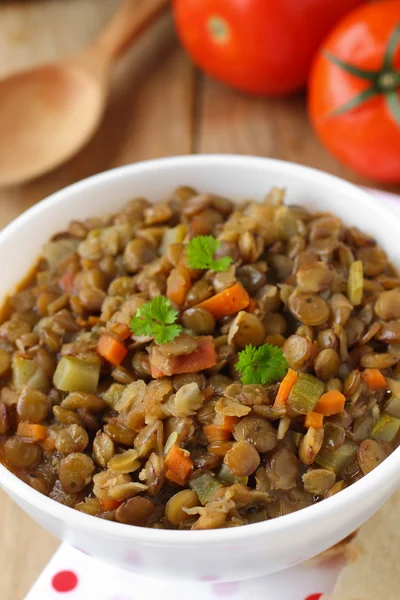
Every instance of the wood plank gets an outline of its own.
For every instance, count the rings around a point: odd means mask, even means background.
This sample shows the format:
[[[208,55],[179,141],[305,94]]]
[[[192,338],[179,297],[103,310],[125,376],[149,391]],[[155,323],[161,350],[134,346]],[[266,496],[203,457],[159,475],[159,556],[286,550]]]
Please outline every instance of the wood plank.
[[[170,18],[164,18],[118,63],[113,74],[113,85],[108,106],[103,123],[94,138],[82,152],[68,163],[50,174],[24,186],[0,190],[0,228],[37,201],[70,183],[105,169],[139,160],[167,155],[190,153],[192,146],[193,68],[177,45]],[[94,37],[122,0],[32,0],[28,2],[8,2],[0,5],[0,75],[31,65],[65,56],[76,51]],[[1,539],[0,550],[1,600],[21,600],[57,547],[59,542],[37,525],[16,506],[4,493],[0,491],[0,523]]]
[[[320,145],[313,132],[307,116],[305,97],[301,94],[290,98],[262,99],[246,96],[228,88],[207,77],[200,77],[201,99],[198,104],[196,119],[196,138],[195,147],[197,152],[238,153],[278,158],[313,167],[341,177],[357,184],[374,186],[374,183],[360,176],[343,166]],[[400,192],[400,187],[379,185],[384,189],[390,189]]]

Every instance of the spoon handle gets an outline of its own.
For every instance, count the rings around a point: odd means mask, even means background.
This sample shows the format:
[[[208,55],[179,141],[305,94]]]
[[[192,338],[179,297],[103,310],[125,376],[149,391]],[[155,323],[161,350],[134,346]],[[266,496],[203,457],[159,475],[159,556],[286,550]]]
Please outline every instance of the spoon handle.
[[[130,46],[137,37],[168,8],[169,0],[125,0],[112,19],[110,23],[95,41],[95,46],[103,51],[108,56],[110,60],[114,60],[121,56]]]

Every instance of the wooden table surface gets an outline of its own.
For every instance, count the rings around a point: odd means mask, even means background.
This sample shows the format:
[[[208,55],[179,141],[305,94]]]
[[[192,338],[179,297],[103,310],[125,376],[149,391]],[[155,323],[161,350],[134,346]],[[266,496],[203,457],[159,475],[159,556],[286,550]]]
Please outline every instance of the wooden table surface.
[[[323,150],[313,135],[307,119],[304,95],[287,99],[257,99],[243,96],[203,76],[191,64],[177,44],[170,18],[165,17],[115,66],[111,97],[104,121],[94,138],[82,152],[67,164],[48,175],[25,186],[0,190],[0,228],[27,208],[49,194],[75,181],[112,167],[150,158],[181,154],[223,152],[269,156],[301,163],[327,171],[357,183],[372,184],[344,168]],[[0,75],[43,61],[54,59],[73,53],[92,38],[119,5],[121,0],[28,0],[17,2],[8,0],[0,3]],[[57,547],[59,542],[28,517],[0,491],[0,596],[2,600],[21,600]]]

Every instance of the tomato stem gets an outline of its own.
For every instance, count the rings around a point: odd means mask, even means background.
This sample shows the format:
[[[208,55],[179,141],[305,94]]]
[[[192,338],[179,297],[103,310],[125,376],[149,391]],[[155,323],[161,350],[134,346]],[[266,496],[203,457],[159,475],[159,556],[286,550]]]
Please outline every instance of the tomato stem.
[[[230,35],[230,28],[226,20],[221,17],[214,15],[209,18],[207,25],[212,38],[219,44],[224,44],[228,42]]]
[[[328,60],[344,70],[348,73],[357,77],[367,80],[371,81],[375,81],[380,71],[368,70],[363,69],[351,64],[344,61],[329,52],[325,51],[324,55]]]
[[[382,72],[378,78],[377,85],[379,89],[383,92],[396,90],[400,85],[400,72]]]
[[[374,71],[361,68],[346,62],[328,52],[323,53],[327,59],[351,75],[370,82],[370,86],[343,105],[331,113],[331,116],[337,116],[357,108],[375,96],[383,94],[387,105],[395,122],[400,126],[400,100],[398,92],[400,88],[400,71],[395,69],[394,60],[397,48],[400,42],[400,22],[395,28],[390,37],[385,53],[381,69]]]

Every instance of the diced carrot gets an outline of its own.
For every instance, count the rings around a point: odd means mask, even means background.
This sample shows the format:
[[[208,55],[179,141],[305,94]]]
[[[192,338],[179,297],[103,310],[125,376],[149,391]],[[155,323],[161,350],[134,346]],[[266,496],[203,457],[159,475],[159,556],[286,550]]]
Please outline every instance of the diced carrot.
[[[111,327],[111,331],[117,335],[123,342],[131,336],[131,331],[129,326],[123,323],[117,323]]]
[[[385,378],[379,369],[375,368],[368,368],[363,371],[362,375],[364,380],[370,389],[375,390],[373,391],[386,390],[387,388],[387,384]]]
[[[188,452],[173,444],[167,455],[164,462],[166,471],[165,475],[167,479],[176,483],[179,485],[183,486],[193,469],[193,463]]]
[[[247,312],[253,313],[255,308],[256,308],[257,304],[256,300],[255,300],[252,298],[250,298],[249,303],[246,309],[244,310]]]
[[[176,357],[173,372],[174,374],[187,373],[194,373],[215,366],[217,359],[213,336],[207,336],[198,340],[198,348],[190,354]]]
[[[41,448],[46,452],[54,452],[56,448],[54,439],[52,437],[48,436],[47,438],[40,443]]]
[[[310,428],[311,427],[315,429],[319,429],[323,427],[323,421],[324,417],[322,414],[315,412],[308,412],[305,417],[305,420],[304,424],[306,428]]]
[[[70,294],[72,291],[75,274],[74,274],[67,270],[60,278],[59,281],[59,285],[62,290],[66,293]]]
[[[114,366],[118,366],[122,362],[126,355],[128,351],[124,344],[118,340],[107,334],[100,335],[97,345],[97,352],[104,358]]]
[[[203,430],[206,436],[209,443],[216,441],[227,441],[231,439],[232,435],[231,431],[227,430],[224,428],[214,424],[210,424],[203,427]]]
[[[216,414],[215,422],[218,426],[228,431],[232,432],[234,428],[234,427],[240,420],[240,418],[235,416],[217,415]]]
[[[198,346],[196,350],[189,354],[175,357],[167,358],[168,364],[168,375],[171,375],[185,373],[195,373],[208,368],[214,367],[217,361],[215,348],[212,336],[206,336],[198,339]],[[152,364],[151,365],[151,374],[153,378],[161,377],[166,375],[161,370]],[[151,354],[150,356],[150,363],[151,361]]]
[[[177,267],[171,270],[167,280],[167,287],[166,296],[173,302],[180,307],[184,304],[188,292],[191,286],[191,279],[189,270],[183,263],[179,263]]]
[[[45,426],[38,424],[33,424],[25,422],[18,423],[17,431],[17,435],[21,437],[28,438],[35,442],[40,442],[45,440],[47,436],[47,429]]]
[[[233,416],[224,416],[220,419],[217,418],[215,423],[204,426],[203,430],[207,438],[210,443],[214,441],[227,441],[231,439],[233,430],[235,425],[239,422],[240,418]]]
[[[287,402],[290,392],[297,380],[298,375],[297,372],[290,368],[289,368],[279,387],[277,395],[274,402],[274,408],[279,408],[286,407]]]
[[[325,416],[330,416],[339,413],[343,411],[346,399],[344,395],[340,391],[333,389],[321,395],[314,409],[314,411],[321,414]]]
[[[214,318],[219,319],[225,316],[233,314],[245,309],[250,304],[250,298],[246,290],[241,283],[237,282],[232,286],[224,290],[196,305],[196,308],[203,308],[212,314]]]
[[[121,503],[117,500],[113,499],[105,499],[100,501],[105,512],[106,511],[110,511],[116,509],[120,504]]]

